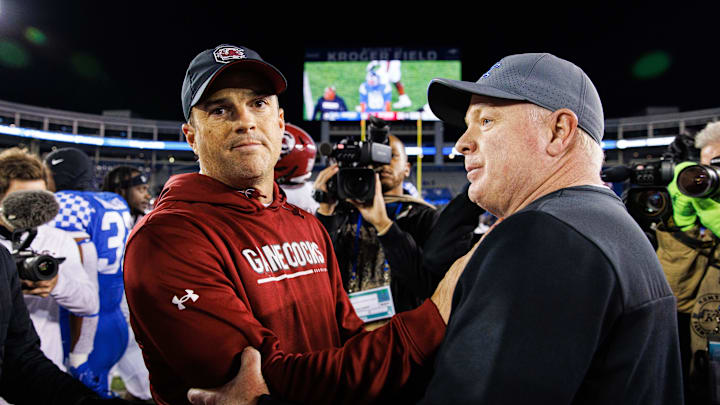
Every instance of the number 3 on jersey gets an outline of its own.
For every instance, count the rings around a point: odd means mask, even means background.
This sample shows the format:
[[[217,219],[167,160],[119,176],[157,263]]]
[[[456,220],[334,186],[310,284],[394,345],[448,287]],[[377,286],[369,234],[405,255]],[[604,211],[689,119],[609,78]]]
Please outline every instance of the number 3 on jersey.
[[[130,221],[130,217],[127,211],[123,212],[113,211],[106,211],[102,217],[101,230],[106,241],[105,246],[98,246],[98,250],[104,250],[104,252],[98,252],[98,272],[102,274],[114,274],[121,268],[121,260],[123,256],[128,227],[127,225]]]

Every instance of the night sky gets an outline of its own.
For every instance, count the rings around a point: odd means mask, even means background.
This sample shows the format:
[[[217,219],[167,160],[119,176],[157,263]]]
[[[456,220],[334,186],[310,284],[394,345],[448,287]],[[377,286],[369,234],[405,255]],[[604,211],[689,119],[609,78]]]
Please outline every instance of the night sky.
[[[585,70],[596,85],[603,101],[606,119],[639,115],[649,106],[676,106],[682,111],[720,107],[720,68],[718,22],[714,21],[715,11],[681,1],[674,6],[634,2],[632,6],[610,3],[588,8],[579,1],[568,3],[546,2],[530,9],[524,2],[506,1],[462,6],[448,1],[434,2],[433,8],[423,9],[417,2],[387,7],[398,2],[339,2],[331,3],[297,2],[291,7],[279,2],[190,2],[117,1],[0,0],[0,53],[21,52],[12,63],[0,60],[0,100],[92,113],[108,109],[129,109],[141,118],[182,120],[179,92],[187,64],[198,52],[225,42],[252,48],[285,73],[290,88],[280,99],[289,121],[302,122],[302,66],[305,47],[362,47],[366,46],[459,47],[462,55],[463,79],[474,81],[504,55],[526,52],[549,52],[576,63]],[[644,60],[647,68],[637,70]]]

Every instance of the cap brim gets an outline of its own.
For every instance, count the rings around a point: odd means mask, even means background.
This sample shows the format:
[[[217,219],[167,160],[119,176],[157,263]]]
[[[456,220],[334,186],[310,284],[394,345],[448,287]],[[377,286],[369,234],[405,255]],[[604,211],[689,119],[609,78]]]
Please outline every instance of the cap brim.
[[[198,90],[191,103],[191,107],[195,106],[202,98],[206,89],[210,87],[215,79],[219,77],[223,73],[229,70],[230,67],[236,67],[241,64],[243,68],[255,71],[265,76],[273,87],[271,90],[276,94],[280,94],[285,91],[287,85],[287,81],[280,71],[272,65],[266,62],[250,59],[242,59],[227,64],[221,67],[210,76],[202,85]]]
[[[440,120],[459,127],[466,127],[465,117],[472,95],[479,95],[514,100],[526,100],[523,97],[485,85],[473,82],[438,78],[434,78],[430,83],[428,89],[428,102],[432,111]]]

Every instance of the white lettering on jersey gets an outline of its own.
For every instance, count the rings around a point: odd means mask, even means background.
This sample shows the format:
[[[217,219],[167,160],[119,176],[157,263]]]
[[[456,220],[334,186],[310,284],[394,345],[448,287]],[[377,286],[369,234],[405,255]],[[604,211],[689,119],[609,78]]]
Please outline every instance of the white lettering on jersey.
[[[123,255],[127,229],[122,215],[116,211],[106,211],[103,216],[101,222],[101,231],[111,231],[113,224],[116,230],[115,235],[107,237],[107,250],[115,249],[115,258],[112,262],[106,257],[98,258],[98,267],[97,271],[102,274],[113,274],[119,271]]]
[[[271,244],[258,247],[242,249],[242,254],[254,272],[259,274],[272,273],[304,267],[310,265],[324,264],[325,258],[320,248],[317,243],[308,241],[293,241],[280,244]],[[314,272],[323,271],[327,271],[325,267],[321,269],[313,269]],[[289,277],[274,278],[278,280],[282,279],[293,278]]]
[[[280,265],[279,264],[279,259],[275,258],[275,254],[270,245],[264,245],[266,246],[262,246],[262,251],[264,254],[271,267],[273,272],[278,271],[278,269],[282,266]]]
[[[322,105],[322,109],[329,110],[338,110],[340,107],[339,103],[334,101],[323,101]]]
[[[313,250],[313,254],[317,257],[317,262],[324,262],[325,260],[324,256],[322,254],[318,245],[314,242],[313,243],[312,241],[311,246]]]
[[[111,210],[122,210],[127,209],[127,205],[120,199],[116,197],[109,201],[104,200],[94,196],[92,197],[106,209]]]
[[[254,250],[250,249],[243,249],[242,253],[255,272],[262,274],[264,273],[264,268],[262,260],[258,258]]]
[[[308,263],[305,257],[302,253],[302,250],[298,242],[292,242],[290,245],[292,249],[292,251],[296,259],[299,266],[303,266]]]
[[[284,256],[285,256],[289,265],[293,267],[297,267],[298,265],[298,261],[296,260],[294,255],[292,251],[291,244],[287,242],[285,242],[282,246]]]
[[[306,260],[309,264],[315,264],[316,262],[312,257],[310,254],[310,250],[307,242],[303,241],[304,242],[300,242],[301,252],[304,256]]]
[[[285,262],[285,257],[283,253],[281,251],[281,246],[276,244],[274,244],[273,246],[272,244],[272,249],[279,264],[282,268],[286,270],[290,268],[288,266]]]

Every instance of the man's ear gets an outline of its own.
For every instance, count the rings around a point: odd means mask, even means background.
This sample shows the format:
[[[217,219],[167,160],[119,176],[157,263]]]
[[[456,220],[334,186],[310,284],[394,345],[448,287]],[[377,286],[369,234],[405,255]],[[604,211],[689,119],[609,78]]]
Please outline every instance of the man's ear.
[[[196,146],[196,141],[195,136],[196,134],[195,129],[191,123],[183,123],[181,127],[182,131],[186,138],[187,143],[190,145],[194,153],[197,155]]]
[[[578,119],[576,114],[571,110],[565,108],[554,111],[548,118],[552,137],[546,148],[547,153],[552,156],[557,156],[568,150],[574,138],[577,134]]]
[[[279,108],[279,112],[278,116],[279,120],[279,125],[282,132],[283,134],[285,130],[285,129],[284,110],[281,108]]]
[[[407,178],[409,177],[411,172],[412,164],[408,161],[407,163],[406,161],[406,166],[404,172],[404,177]]]

